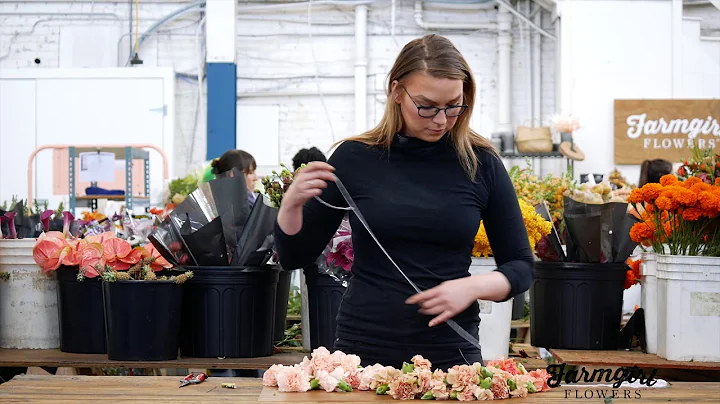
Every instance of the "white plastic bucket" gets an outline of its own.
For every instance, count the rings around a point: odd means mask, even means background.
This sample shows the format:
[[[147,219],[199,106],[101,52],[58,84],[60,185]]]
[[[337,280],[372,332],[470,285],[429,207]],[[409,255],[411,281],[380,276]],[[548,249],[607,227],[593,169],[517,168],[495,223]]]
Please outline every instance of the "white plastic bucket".
[[[482,348],[482,354],[485,361],[509,357],[509,345],[512,316],[513,300],[512,298],[505,302],[499,303],[488,301],[479,300],[480,310],[479,342]],[[477,275],[491,272],[497,268],[494,258],[480,258],[472,257],[472,261],[469,271],[471,275]]]
[[[57,283],[52,275],[45,275],[33,259],[32,252],[36,239],[23,239],[19,240],[0,240],[0,271],[9,274],[9,280],[0,280],[0,348],[31,349],[51,349],[60,347],[58,317],[57,294]]]
[[[658,342],[658,312],[657,289],[657,254],[650,252],[643,252],[641,256],[642,261],[640,266],[641,278],[641,306],[644,310],[644,314],[646,333],[646,338],[647,352],[653,354],[657,354]]]
[[[658,326],[657,330],[658,340],[657,355],[668,360],[687,361],[720,362],[720,257],[657,255],[657,278]]]

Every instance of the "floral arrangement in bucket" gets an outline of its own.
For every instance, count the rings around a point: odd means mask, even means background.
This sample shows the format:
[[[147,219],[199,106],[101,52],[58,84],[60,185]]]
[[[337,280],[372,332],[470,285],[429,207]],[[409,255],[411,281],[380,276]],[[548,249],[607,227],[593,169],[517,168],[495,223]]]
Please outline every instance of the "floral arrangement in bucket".
[[[103,268],[107,266],[116,271],[128,270],[132,266],[144,261],[156,272],[172,267],[151,244],[140,247],[132,247],[128,241],[116,237],[112,232],[107,232],[81,239],[77,238],[68,238],[67,233],[50,231],[40,235],[33,249],[33,256],[35,261],[42,269],[46,273],[57,270],[60,266],[79,267],[78,279],[94,278],[100,275],[96,268]]]
[[[631,226],[630,235],[632,240],[646,247],[651,247],[654,252],[661,254],[696,256],[720,256],[720,180],[716,180],[714,186],[697,177],[690,177],[683,181],[671,174],[662,177],[659,184],[649,183],[638,189],[633,190],[628,200],[639,214],[641,221]]]
[[[406,400],[418,399],[429,400],[456,400],[460,401],[493,400],[521,397],[550,390],[548,383],[551,375],[543,369],[528,372],[521,364],[510,359],[494,361],[489,361],[485,367],[478,363],[454,366],[446,371],[439,369],[433,370],[431,362],[420,355],[414,355],[409,363],[404,363],[401,369],[377,364],[361,368],[361,358],[338,351],[331,353],[323,346],[312,352],[310,360],[306,356],[301,363],[291,366],[273,365],[263,374],[263,385],[269,387],[277,387],[279,392],[306,392],[310,390],[324,390],[329,393],[336,392],[373,391],[378,395],[390,395],[393,399]]]
[[[575,190],[577,187],[573,179],[571,172],[567,172],[560,176],[556,176],[549,174],[544,177],[539,177],[536,175],[529,159],[527,159],[527,168],[521,168],[518,166],[514,166],[509,170],[509,174],[518,198],[522,199],[534,206],[544,201],[548,203],[548,207],[555,223],[559,223],[563,217],[563,211],[564,205],[563,194],[568,190]]]
[[[701,149],[696,146],[692,150],[692,158],[689,160],[684,160],[682,164],[677,171],[678,179],[685,180],[691,177],[696,177],[708,184],[714,184],[720,176],[720,153],[716,153],[713,148],[705,149]]]
[[[553,224],[546,220],[535,211],[534,207],[529,204],[523,199],[518,199],[528,235],[531,249],[534,251],[537,243],[551,232]],[[488,257],[492,255],[492,252],[485,228],[482,222],[481,222],[474,241],[474,247],[472,251],[472,256],[477,257]]]

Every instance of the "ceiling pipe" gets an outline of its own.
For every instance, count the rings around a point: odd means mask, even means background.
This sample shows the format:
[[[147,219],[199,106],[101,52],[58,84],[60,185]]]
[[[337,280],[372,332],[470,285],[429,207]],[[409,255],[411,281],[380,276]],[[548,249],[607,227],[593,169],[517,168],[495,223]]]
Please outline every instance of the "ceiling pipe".
[[[527,17],[518,11],[510,4],[505,1],[507,0],[495,0],[507,10],[511,13],[530,26],[539,32],[543,35],[553,40],[557,40],[557,37],[542,28],[536,24]]]
[[[435,23],[428,22],[423,19],[423,0],[416,0],[414,7],[414,15],[416,24],[424,30],[487,30],[492,31],[497,30],[497,24],[493,23],[441,23],[437,22]]]
[[[368,5],[359,5],[355,7],[355,61],[354,65],[355,69],[355,92],[354,96],[355,102],[355,135],[363,134],[367,129],[367,68],[368,64],[367,47],[367,41]]]

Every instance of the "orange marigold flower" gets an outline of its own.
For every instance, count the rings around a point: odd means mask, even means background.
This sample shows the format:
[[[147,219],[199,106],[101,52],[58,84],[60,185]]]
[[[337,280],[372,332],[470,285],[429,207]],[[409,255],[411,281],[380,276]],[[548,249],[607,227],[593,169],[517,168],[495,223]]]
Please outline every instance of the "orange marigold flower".
[[[649,183],[644,185],[641,189],[643,195],[644,201],[650,203],[657,199],[664,187],[660,184],[654,183]]]
[[[693,207],[683,209],[682,216],[685,220],[691,221],[695,221],[699,219],[703,214],[704,213],[702,209],[697,208]]]
[[[644,201],[644,196],[643,192],[641,188],[636,188],[631,191],[631,192],[628,198],[628,203],[640,203]]]
[[[624,288],[627,289],[634,285],[636,283],[636,279],[631,269],[626,272],[626,277],[624,285]]]
[[[720,186],[720,177],[717,177],[715,180],[715,185]]]
[[[703,182],[700,178],[694,177],[690,177],[681,184],[687,188],[690,188],[696,184]]]
[[[675,209],[674,208],[674,204],[672,199],[671,199],[667,196],[659,196],[655,202],[655,203],[658,209],[667,211]]]
[[[698,200],[703,210],[711,211],[715,210],[719,208],[717,204],[719,199],[711,192],[707,191],[703,191],[698,194]]]
[[[672,174],[666,174],[660,178],[660,184],[664,186],[668,186],[677,184],[678,180],[676,176]]]
[[[677,190],[673,193],[674,198],[673,199],[682,205],[687,206],[694,206],[697,202],[697,194],[691,190],[682,188]]]

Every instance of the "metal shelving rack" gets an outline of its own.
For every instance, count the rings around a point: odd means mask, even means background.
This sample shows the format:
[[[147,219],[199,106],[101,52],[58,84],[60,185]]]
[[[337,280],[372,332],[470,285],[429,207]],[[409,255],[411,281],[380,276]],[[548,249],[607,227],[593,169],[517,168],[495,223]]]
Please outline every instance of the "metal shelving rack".
[[[533,166],[535,159],[566,159],[567,165],[567,169],[574,173],[574,160],[567,158],[558,151],[551,152],[545,152],[527,153],[505,152],[501,152],[500,154],[502,158],[511,159],[523,159],[528,158],[533,159]]]
[[[137,207],[144,207],[148,209],[150,205],[150,170],[149,159],[150,155],[149,151],[133,147],[110,147],[80,148],[73,146],[68,146],[69,164],[69,210],[74,216],[76,207],[81,207],[78,202],[85,202],[84,207],[89,207],[95,211],[97,208],[97,201],[101,199],[116,201],[125,201],[127,210],[131,210]],[[106,152],[115,154],[116,160],[125,160],[125,195],[96,195],[76,196],[75,159],[81,153],[88,152]],[[142,159],[144,167],[144,195],[140,196],[133,195],[133,159]],[[90,186],[97,186],[97,182],[93,182]]]

